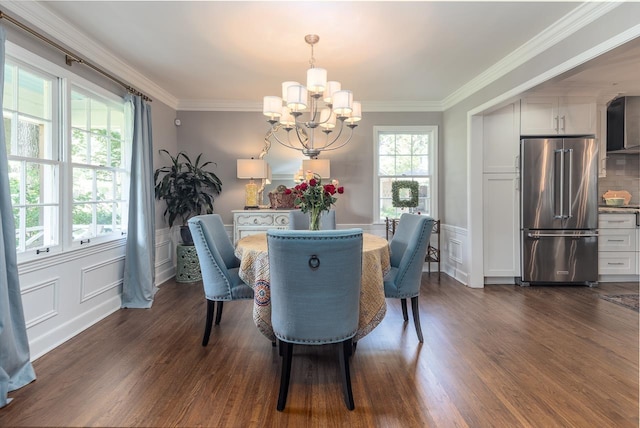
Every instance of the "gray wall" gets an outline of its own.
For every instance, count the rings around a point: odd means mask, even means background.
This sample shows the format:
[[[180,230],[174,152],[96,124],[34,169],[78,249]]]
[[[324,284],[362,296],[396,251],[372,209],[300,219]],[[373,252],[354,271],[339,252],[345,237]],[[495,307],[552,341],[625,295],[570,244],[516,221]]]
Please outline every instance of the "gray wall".
[[[222,180],[223,189],[214,206],[215,211],[221,215],[226,225],[232,223],[231,210],[240,209],[244,206],[244,188],[246,180],[236,179],[236,160],[240,158],[258,157],[263,147],[263,138],[270,127],[261,113],[233,112],[211,112],[179,111],[178,116],[181,121],[177,136],[179,149],[194,157],[203,152],[206,158],[218,164],[213,170]],[[409,125],[416,126],[434,125],[442,129],[442,116],[441,112],[427,113],[380,113],[364,112],[362,120],[354,131],[354,135],[349,144],[338,150],[320,156],[331,160],[331,178],[337,178],[345,188],[345,194],[340,196],[335,209],[339,224],[371,224],[373,220],[373,126]],[[299,158],[298,166],[305,157],[290,149],[282,149]],[[440,147],[444,144],[440,134]],[[271,151],[282,150],[274,147]],[[291,176],[296,171],[292,169]]]

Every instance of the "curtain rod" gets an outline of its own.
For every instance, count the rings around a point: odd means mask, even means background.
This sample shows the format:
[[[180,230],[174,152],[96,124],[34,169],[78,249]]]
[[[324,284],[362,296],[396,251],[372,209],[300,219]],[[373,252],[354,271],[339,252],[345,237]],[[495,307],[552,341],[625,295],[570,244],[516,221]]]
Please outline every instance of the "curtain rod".
[[[125,88],[128,92],[142,97],[146,101],[152,102],[151,98],[107,72],[81,58],[64,47],[44,36],[0,10],[0,19],[5,19],[16,26],[57,49],[65,54],[65,61],[68,66],[70,66],[75,62],[86,66]]]

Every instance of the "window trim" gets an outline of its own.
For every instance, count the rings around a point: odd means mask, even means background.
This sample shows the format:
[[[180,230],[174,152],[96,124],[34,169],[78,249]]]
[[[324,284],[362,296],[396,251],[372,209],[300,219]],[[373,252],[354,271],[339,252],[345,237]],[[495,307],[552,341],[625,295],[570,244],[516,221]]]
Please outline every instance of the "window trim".
[[[431,178],[431,214],[435,220],[439,218],[438,209],[438,178],[439,174],[438,165],[438,126],[434,125],[414,126],[373,126],[373,170],[374,174],[373,193],[373,224],[384,224],[384,219],[379,219],[380,211],[379,166],[379,135],[382,133],[400,133],[407,132],[431,134],[432,137],[430,163],[432,173]]]

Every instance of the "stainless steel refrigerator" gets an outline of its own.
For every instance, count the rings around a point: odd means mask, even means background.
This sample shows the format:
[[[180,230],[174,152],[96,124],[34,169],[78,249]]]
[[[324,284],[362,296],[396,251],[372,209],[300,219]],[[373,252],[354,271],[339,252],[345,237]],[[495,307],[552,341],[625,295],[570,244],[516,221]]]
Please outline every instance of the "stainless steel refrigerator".
[[[533,283],[579,283],[596,284],[598,277],[598,193],[597,182],[598,147],[594,137],[529,138],[523,138],[520,145],[521,179],[521,230],[522,282],[524,286]]]

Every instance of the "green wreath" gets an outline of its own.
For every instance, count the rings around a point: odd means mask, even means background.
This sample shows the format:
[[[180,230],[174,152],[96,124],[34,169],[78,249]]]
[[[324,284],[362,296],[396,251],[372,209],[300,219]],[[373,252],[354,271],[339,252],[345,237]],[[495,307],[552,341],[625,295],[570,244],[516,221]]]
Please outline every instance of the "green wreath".
[[[419,203],[419,184],[415,181],[394,181],[392,184],[392,204],[394,207],[411,208],[417,207]],[[407,188],[410,192],[410,195],[406,195],[406,192],[401,191]]]

